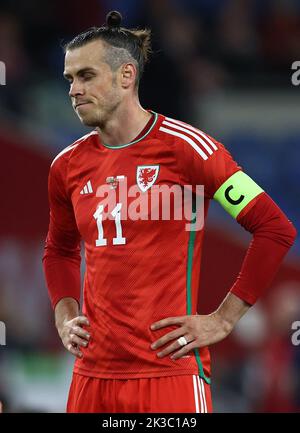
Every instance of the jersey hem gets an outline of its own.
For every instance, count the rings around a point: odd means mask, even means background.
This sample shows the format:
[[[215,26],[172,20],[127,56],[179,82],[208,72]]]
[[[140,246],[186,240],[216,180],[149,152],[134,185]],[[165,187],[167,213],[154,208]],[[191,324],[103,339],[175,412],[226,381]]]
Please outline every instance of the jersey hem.
[[[140,378],[163,377],[171,376],[188,375],[199,375],[199,371],[198,368],[191,369],[187,370],[167,370],[139,373],[128,373],[126,374],[118,372],[103,373],[99,372],[93,372],[78,367],[74,367],[73,372],[80,375],[98,378],[105,379],[136,379]]]

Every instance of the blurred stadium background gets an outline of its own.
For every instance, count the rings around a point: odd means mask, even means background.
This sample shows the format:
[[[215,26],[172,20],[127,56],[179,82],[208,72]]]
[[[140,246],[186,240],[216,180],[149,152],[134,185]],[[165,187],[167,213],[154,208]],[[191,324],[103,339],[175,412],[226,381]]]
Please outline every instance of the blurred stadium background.
[[[62,43],[88,27],[102,24],[108,11],[112,9],[120,10],[124,17],[126,26],[150,26],[153,31],[153,44],[155,52],[142,80],[141,100],[144,107],[193,123],[225,144],[239,163],[276,201],[300,231],[300,168],[300,86],[292,86],[292,62],[300,59],[300,0],[87,0],[83,3],[73,0],[41,2],[37,0],[0,0],[0,60],[6,64],[6,86],[0,86],[1,206],[0,249],[0,320],[6,324],[6,346],[0,346],[0,396],[6,412],[64,412],[73,360],[63,349],[56,332],[42,272],[41,260],[48,223],[47,178],[50,162],[59,151],[86,132],[73,112],[67,96],[68,84],[62,79],[63,63]],[[300,318],[300,243],[298,239],[264,298],[253,307],[228,339],[212,348],[213,368],[212,387],[215,412],[300,411],[300,347],[291,343],[291,324]],[[200,296],[199,313],[210,312],[218,305],[237,275],[251,237],[216,205],[212,204],[206,234]]]

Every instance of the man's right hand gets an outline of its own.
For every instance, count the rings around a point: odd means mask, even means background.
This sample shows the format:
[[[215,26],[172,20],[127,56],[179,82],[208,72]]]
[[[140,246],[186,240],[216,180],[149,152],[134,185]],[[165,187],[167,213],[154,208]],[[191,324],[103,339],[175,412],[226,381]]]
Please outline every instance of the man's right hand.
[[[84,316],[79,314],[79,303],[73,298],[68,297],[60,299],[55,308],[55,323],[60,337],[65,348],[76,357],[81,358],[83,355],[79,347],[87,347],[90,339],[90,333],[82,327],[85,326],[90,326],[88,319]]]
[[[90,338],[89,332],[82,328],[84,325],[89,326],[89,320],[84,316],[78,316],[70,320],[64,320],[58,329],[58,332],[64,346],[68,351],[78,358],[82,358],[83,355],[79,348],[81,347],[87,348]]]

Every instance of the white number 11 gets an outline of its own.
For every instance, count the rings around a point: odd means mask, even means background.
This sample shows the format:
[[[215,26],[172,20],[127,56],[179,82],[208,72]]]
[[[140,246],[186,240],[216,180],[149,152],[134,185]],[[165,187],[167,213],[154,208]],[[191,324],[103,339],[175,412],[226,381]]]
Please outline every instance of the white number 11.
[[[126,238],[122,237],[121,214],[120,212],[122,207],[122,203],[118,203],[110,214],[114,217],[116,228],[116,237],[113,238],[113,245],[122,245],[126,244]],[[104,236],[102,220],[104,219],[102,214],[103,210],[103,205],[99,205],[97,209],[93,216],[97,222],[98,234],[98,238],[96,241],[96,246],[107,246],[107,240]]]

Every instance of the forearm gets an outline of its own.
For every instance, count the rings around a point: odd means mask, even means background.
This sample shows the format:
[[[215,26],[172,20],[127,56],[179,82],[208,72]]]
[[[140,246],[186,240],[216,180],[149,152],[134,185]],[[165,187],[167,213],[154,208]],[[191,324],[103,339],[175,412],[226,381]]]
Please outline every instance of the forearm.
[[[44,249],[43,262],[44,273],[51,303],[54,310],[58,301],[63,298],[70,297],[74,298],[80,303],[81,277],[80,273],[81,257],[81,239],[70,206],[61,201],[57,202],[60,196],[56,189],[52,190],[49,185],[50,218],[49,227]]]
[[[231,331],[235,325],[240,319],[248,310],[252,306],[246,302],[235,295],[233,293],[229,292],[223,301],[215,312],[216,317],[220,320],[226,333]]]
[[[253,239],[249,247],[240,272],[236,280],[231,289],[232,293],[248,302],[252,305],[262,296],[270,285],[276,274],[289,248],[279,244],[274,240],[258,236]]]
[[[62,256],[57,250],[47,247],[43,259],[44,272],[49,295],[53,309],[60,300],[60,299],[69,297],[76,299],[79,304],[80,301],[81,280],[80,269],[80,264],[81,260],[79,252],[75,252],[71,255],[67,256]]]
[[[253,234],[253,238],[248,249],[240,272],[231,290],[235,295],[252,305],[256,302],[270,285],[278,270],[282,262],[284,257],[294,242],[296,235],[296,230],[284,214],[272,200],[269,196],[264,193],[249,212],[244,215],[239,216],[238,221],[246,230]]]
[[[247,213],[239,217],[239,222],[243,227],[254,235],[249,247],[240,272],[234,284],[226,297],[215,313],[218,318],[226,329],[231,330],[239,320],[263,293],[270,284],[276,273],[285,255],[293,243],[296,235],[294,228],[282,212],[268,196],[265,194],[257,200],[256,205]]]
[[[83,327],[90,326],[87,316],[79,315],[79,305],[76,299],[68,297],[60,300],[55,307],[55,324],[59,335],[65,348],[71,353],[77,357],[82,359],[83,354],[79,348],[83,347],[87,348],[90,337],[90,333]]]
[[[65,298],[63,298],[56,304],[54,312],[55,316],[55,323],[57,330],[61,329],[64,323],[65,322],[70,320],[78,316],[79,314],[79,305],[76,299],[69,297]]]

